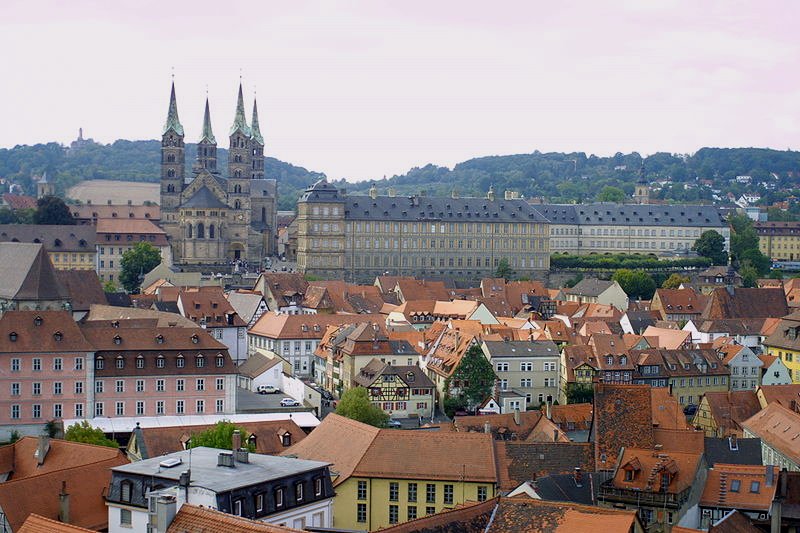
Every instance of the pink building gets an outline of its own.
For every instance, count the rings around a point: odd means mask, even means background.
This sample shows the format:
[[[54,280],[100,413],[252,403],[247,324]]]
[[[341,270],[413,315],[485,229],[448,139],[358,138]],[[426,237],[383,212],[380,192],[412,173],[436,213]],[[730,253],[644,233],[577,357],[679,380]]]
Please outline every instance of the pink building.
[[[157,327],[155,318],[117,321],[93,321],[78,325],[67,311],[7,311],[0,319],[0,440],[7,438],[14,428],[22,433],[40,433],[45,422],[67,418],[77,418],[195,414],[226,414],[235,412],[236,369],[226,347],[201,328]]]

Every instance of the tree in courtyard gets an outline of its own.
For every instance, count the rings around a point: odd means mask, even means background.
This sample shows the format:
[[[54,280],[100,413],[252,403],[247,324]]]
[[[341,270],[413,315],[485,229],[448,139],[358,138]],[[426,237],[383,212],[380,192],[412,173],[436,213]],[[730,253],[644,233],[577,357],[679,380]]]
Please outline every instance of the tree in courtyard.
[[[357,421],[377,427],[386,427],[389,419],[389,415],[381,409],[371,403],[367,389],[363,387],[355,387],[346,391],[342,396],[337,405],[336,410],[337,414]]]
[[[119,443],[114,440],[107,438],[102,430],[91,425],[87,420],[74,424],[68,427],[65,433],[65,440],[110,447],[119,448]]]
[[[206,447],[230,450],[232,449],[232,439],[234,430],[239,430],[241,437],[242,446],[248,448],[249,451],[255,451],[255,443],[250,442],[249,437],[249,433],[243,428],[227,420],[221,420],[206,430],[191,436],[189,447],[193,448],[202,446]]]
[[[44,196],[37,201],[37,208],[34,214],[33,220],[35,224],[46,225],[75,225],[76,222],[65,202],[61,198],[54,196]]]
[[[742,286],[746,288],[753,288],[757,286],[757,281],[759,273],[755,267],[750,264],[747,264],[741,268],[739,272],[742,278]]]
[[[569,383],[566,390],[567,404],[585,403],[589,403],[593,402],[593,389],[591,385],[578,383]]]
[[[161,263],[161,256],[159,250],[148,242],[138,242],[130,249],[123,254],[121,261],[121,271],[119,281],[127,292],[131,293],[135,293],[139,291],[141,282],[143,276]]]
[[[703,232],[693,245],[692,250],[697,252],[701,256],[711,259],[713,265],[725,265],[728,261],[728,255],[724,248],[725,246],[725,240],[723,236],[714,230],[709,230]]]
[[[665,289],[678,289],[682,284],[690,282],[690,276],[674,273],[673,273],[664,281],[661,287]]]
[[[656,289],[656,285],[652,277],[644,271],[627,269],[618,269],[612,276],[612,280],[618,283],[629,298],[639,298],[649,300],[653,295]]]
[[[510,266],[507,258],[501,258],[496,269],[495,273],[495,277],[500,278],[507,280],[511,279],[515,274]]]
[[[479,345],[473,345],[466,352],[451,377],[446,380],[445,387],[445,413],[452,417],[455,411],[461,409],[472,410],[488,397],[490,396],[493,390],[496,377],[492,364],[488,361]]]
[[[597,194],[597,201],[601,202],[605,202],[622,203],[626,198],[625,192],[621,189],[617,187],[611,186],[606,186]]]

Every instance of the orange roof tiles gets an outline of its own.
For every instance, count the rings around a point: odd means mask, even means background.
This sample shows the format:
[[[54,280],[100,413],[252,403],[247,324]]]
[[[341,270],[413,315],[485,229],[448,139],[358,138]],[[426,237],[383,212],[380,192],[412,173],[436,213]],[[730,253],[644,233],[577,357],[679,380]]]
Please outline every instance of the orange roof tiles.
[[[248,333],[275,339],[321,339],[327,326],[341,325],[351,323],[370,322],[375,323],[385,330],[385,316],[378,314],[348,315],[323,314],[305,315],[298,315],[280,314],[266,311],[250,329]]]
[[[776,494],[778,484],[779,468],[776,466],[717,464],[708,471],[705,487],[699,502],[702,507],[726,508],[739,510],[764,512],[769,511]]]
[[[183,504],[167,530],[167,533],[229,533],[233,531],[244,533],[298,533],[302,531],[257,520],[253,520],[218,511],[205,507],[201,507],[189,504]]]
[[[771,403],[762,410],[740,424],[742,427],[761,439],[763,443],[778,451],[795,463],[800,464],[800,414],[790,410],[779,403]]]
[[[669,473],[669,481],[666,492],[674,494],[680,493],[693,485],[702,457],[702,453],[691,453],[657,450],[650,448],[644,449],[631,447],[625,449],[619,460],[619,465],[611,481],[611,485],[618,488],[648,492],[662,492],[660,474]],[[632,479],[626,481],[626,473],[629,469],[634,472]]]
[[[34,513],[29,515],[17,533],[94,533],[93,530],[84,528],[44,517]]]
[[[652,449],[655,442],[653,434],[650,385],[614,385],[598,383],[595,387],[594,402],[594,417],[593,432],[595,436],[595,457],[596,465],[599,470],[612,470],[622,447],[636,447]]]
[[[728,436],[733,433],[741,435],[741,423],[748,419],[762,409],[755,391],[729,391],[725,392],[705,392],[705,401],[708,405],[712,416],[723,436]]]
[[[785,385],[764,385],[760,386],[760,391],[766,404],[776,402],[791,410],[797,410],[800,405],[800,384],[789,384]]]

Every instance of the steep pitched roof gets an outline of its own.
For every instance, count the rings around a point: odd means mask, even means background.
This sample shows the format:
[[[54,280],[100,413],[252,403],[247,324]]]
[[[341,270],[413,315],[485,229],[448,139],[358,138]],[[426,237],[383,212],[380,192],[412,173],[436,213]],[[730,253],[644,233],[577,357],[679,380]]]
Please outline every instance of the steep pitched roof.
[[[702,457],[702,450],[697,453],[671,452],[654,452],[652,447],[643,449],[631,447],[624,449],[623,453],[619,460],[619,466],[616,470],[613,477],[608,483],[613,486],[633,490],[640,490],[644,492],[662,492],[657,474],[662,471],[669,472],[670,477],[666,492],[673,494],[680,493],[693,485]],[[625,480],[625,472],[628,468],[636,471],[633,480]]]
[[[0,506],[5,513],[12,530],[17,531],[30,514],[35,513],[46,518],[57,519],[59,510],[59,495],[65,482],[70,499],[71,522],[75,525],[95,530],[104,528],[107,524],[107,510],[102,492],[109,484],[111,475],[110,468],[129,463],[118,449],[54,439],[50,439],[50,447],[41,466],[34,455],[38,445],[38,439],[34,437],[25,437],[7,447],[13,448],[13,472],[9,480],[0,484]]]
[[[270,358],[259,352],[253,352],[244,363],[238,366],[238,372],[240,375],[248,377],[252,379],[258,377],[271,368],[282,363],[282,359],[278,357]]]
[[[91,304],[88,315],[82,319],[83,322],[104,321],[139,319],[156,319],[158,327],[166,327],[199,328],[199,326],[189,319],[184,317],[179,314],[148,309],[142,309],[131,307],[121,307],[109,305]],[[110,292],[107,296],[111,296]]]
[[[595,437],[595,463],[599,470],[612,470],[622,447],[634,447],[652,449],[655,444],[652,423],[651,394],[649,385],[621,385],[597,384],[594,393],[594,412],[593,433]]]
[[[775,496],[778,483],[779,468],[775,466],[761,466],[724,464],[718,463],[708,471],[705,486],[700,499],[700,505],[704,507],[727,508],[750,511],[764,512],[769,511]]]
[[[564,293],[582,296],[597,297],[614,285],[614,281],[602,280],[595,278],[584,278],[571,288],[564,289]]]
[[[92,346],[86,339],[70,313],[66,311],[6,311],[0,318],[0,352],[15,353],[87,352],[92,350]]]
[[[214,194],[209,188],[204,185],[196,191],[194,195],[186,201],[181,204],[181,207],[186,207],[197,208],[195,207],[218,209],[226,209],[229,207],[218,198]]]
[[[56,273],[58,279],[68,292],[73,311],[88,311],[93,304],[107,305],[107,300],[98,276],[94,270],[57,270]]]
[[[716,438],[718,437],[705,437],[704,441],[705,456],[709,467],[713,467],[717,463],[729,464],[758,465],[762,465],[762,459],[761,440],[757,438],[737,438],[733,441],[731,437]]]
[[[712,293],[702,315],[703,319],[723,319],[740,318],[744,319],[778,317],[782,317],[790,313],[783,291],[778,288],[733,288],[731,292],[726,288],[717,288]]]
[[[85,225],[49,225],[27,224],[1,224],[0,229],[0,241],[7,242],[41,243],[48,252],[95,252],[96,232],[94,227]]]
[[[760,391],[766,403],[769,404],[776,402],[791,410],[795,410],[800,409],[800,384],[789,384],[785,385],[760,385]]]
[[[46,518],[34,513],[29,515],[17,533],[94,533],[93,530],[58,521],[52,519]]]
[[[741,432],[741,423],[748,419],[762,409],[755,391],[728,391],[726,392],[706,392],[705,397],[710,409],[713,418],[724,436],[728,436],[732,432]]]
[[[761,439],[764,443],[777,450],[795,463],[800,463],[800,418],[800,414],[792,411],[778,403],[771,403],[762,410],[750,418],[741,423],[742,427]]]
[[[58,280],[55,270],[48,257],[42,244],[5,242],[0,244],[0,298],[22,300],[60,300],[68,298],[68,292]]]
[[[499,489],[505,491],[511,491],[523,482],[536,479],[543,476],[563,474],[572,474],[578,467],[584,472],[593,472],[595,467],[592,443],[552,442],[545,443],[496,441],[495,447],[497,457]]]

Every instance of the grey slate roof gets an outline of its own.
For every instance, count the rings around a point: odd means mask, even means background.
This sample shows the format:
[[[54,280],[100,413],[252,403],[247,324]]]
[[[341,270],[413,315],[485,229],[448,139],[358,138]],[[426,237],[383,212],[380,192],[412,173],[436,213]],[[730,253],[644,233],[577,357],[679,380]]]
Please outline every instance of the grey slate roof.
[[[94,252],[96,240],[96,227],[92,225],[47,225],[25,224],[1,224],[0,229],[0,242],[8,242],[41,243],[48,252]]]
[[[547,340],[539,340],[535,341],[486,341],[484,344],[491,358],[500,358],[517,357],[521,358],[536,357],[559,357],[560,352],[554,342]]]
[[[585,278],[571,288],[564,289],[565,293],[585,296],[596,297],[601,294],[614,284],[614,281],[602,280],[595,278]]]
[[[205,447],[191,448],[191,486],[206,488],[215,492],[223,492],[260,483],[269,480],[278,479],[328,466],[328,463],[316,461],[250,453],[248,463],[235,463],[235,467],[217,467],[218,456],[223,450]],[[149,476],[172,481],[177,485],[181,473],[188,468],[190,450],[185,450],[112,468],[112,471]],[[166,468],[159,466],[162,461],[173,458],[181,460],[183,464],[172,468]]]
[[[670,226],[727,227],[727,223],[720,209],[714,206],[688,205],[650,205],[603,203],[592,203],[590,204],[543,204],[535,206],[552,224],[573,225]]]
[[[195,207],[225,209],[229,207],[219,200],[207,187],[203,186],[188,200],[181,205],[182,208],[186,207],[197,208]]]
[[[58,300],[67,299],[69,295],[65,287],[59,282],[54,269],[44,249],[42,244],[26,243],[10,243],[0,243],[0,298],[22,300]]]
[[[534,206],[521,199],[506,200],[501,198],[493,200],[485,198],[473,198],[380,196],[373,199],[368,196],[346,196],[345,201],[345,215],[348,220],[372,220],[470,222],[547,222]]]
[[[751,465],[762,465],[761,442],[761,438],[738,438],[736,444],[738,450],[732,450],[730,441],[728,437],[721,438],[711,437],[705,437],[705,455],[709,467],[713,467],[715,463],[728,464]]]
[[[583,472],[581,478],[580,486],[576,483],[574,474],[562,474],[540,477],[535,480],[536,493],[544,500],[550,501],[571,502],[588,505],[596,505],[600,485],[608,476],[604,474]]]
[[[233,291],[226,295],[228,301],[237,313],[245,322],[250,323],[253,317],[258,310],[260,304],[264,297],[260,294],[248,293],[241,293]]]

